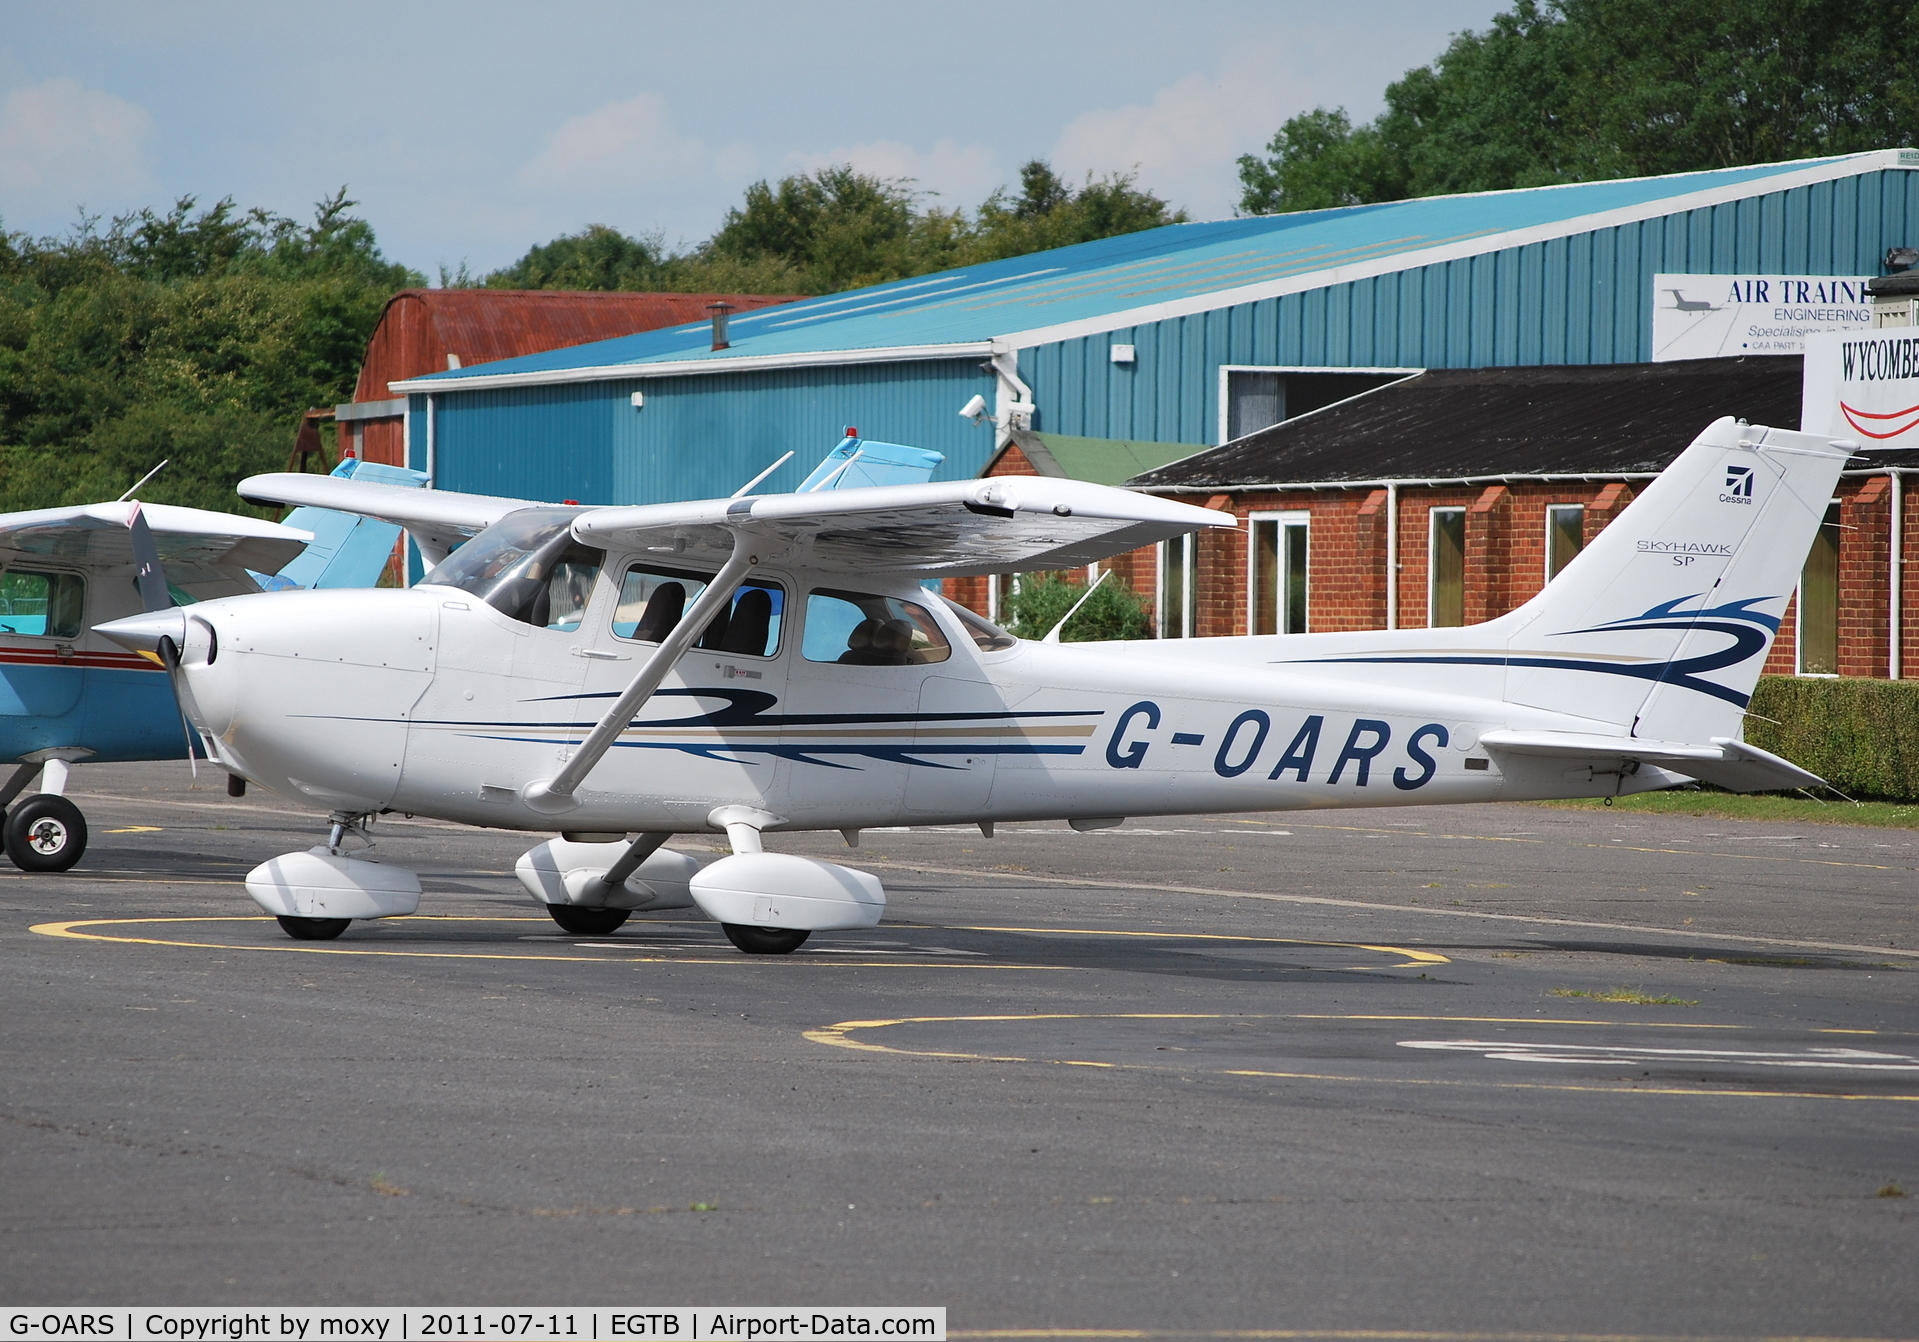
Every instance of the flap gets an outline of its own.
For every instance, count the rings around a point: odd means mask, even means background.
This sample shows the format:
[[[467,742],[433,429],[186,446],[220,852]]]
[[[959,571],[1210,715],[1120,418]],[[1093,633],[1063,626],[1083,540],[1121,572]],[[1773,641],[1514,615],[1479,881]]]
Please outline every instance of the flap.
[[[1236,527],[1233,514],[1083,482],[1019,477],[588,510],[574,523],[573,534],[584,542],[612,548],[646,549],[722,560],[731,550],[735,530],[766,538],[769,550],[800,566],[847,572],[878,570],[937,577],[1067,568],[1086,564],[1199,529]]]

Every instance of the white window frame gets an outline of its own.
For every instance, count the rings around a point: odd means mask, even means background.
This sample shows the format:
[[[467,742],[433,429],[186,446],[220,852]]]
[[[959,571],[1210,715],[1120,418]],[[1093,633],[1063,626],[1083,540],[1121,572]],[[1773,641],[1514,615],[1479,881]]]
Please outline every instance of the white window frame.
[[[1284,365],[1261,365],[1223,364],[1217,368],[1216,406],[1216,445],[1227,443],[1230,424],[1229,375],[1236,372],[1290,374],[1318,374],[1322,373],[1383,375],[1392,374],[1409,377],[1423,373],[1425,368],[1392,366]]]
[[[1582,541],[1580,549],[1584,548],[1583,533],[1586,507],[1585,503],[1569,504],[1559,503],[1546,505],[1544,520],[1543,582],[1549,584],[1556,575],[1552,572],[1553,550],[1555,533],[1554,513],[1565,510],[1577,510],[1580,515]],[[1570,556],[1566,562],[1572,562]]]
[[[1278,572],[1276,576],[1274,621],[1277,633],[1285,633],[1283,615],[1288,576],[1285,531],[1290,526],[1305,526],[1307,533],[1307,558],[1305,578],[1307,628],[1296,632],[1308,632],[1311,627],[1311,557],[1312,539],[1311,514],[1308,509],[1253,511],[1247,516],[1246,629],[1248,634],[1253,636],[1258,624],[1258,548],[1255,530],[1260,523],[1274,523],[1279,529],[1279,544],[1277,552]]]
[[[1426,581],[1427,593],[1426,623],[1428,628],[1439,628],[1436,623],[1437,571],[1436,558],[1438,521],[1441,514],[1457,514],[1461,518],[1462,528],[1461,579],[1462,591],[1462,605],[1461,626],[1444,626],[1449,627],[1463,627],[1465,623],[1463,608],[1463,591],[1465,583],[1463,529],[1464,520],[1468,509],[1463,505],[1444,505],[1428,507],[1428,536]]]
[[[1197,535],[1190,532],[1157,544],[1156,549],[1156,585],[1154,619],[1155,637],[1195,638],[1197,604],[1194,586],[1197,568]],[[1180,620],[1181,632],[1175,636],[1164,633],[1166,622],[1167,569],[1172,546],[1178,546],[1183,566],[1183,607]]]

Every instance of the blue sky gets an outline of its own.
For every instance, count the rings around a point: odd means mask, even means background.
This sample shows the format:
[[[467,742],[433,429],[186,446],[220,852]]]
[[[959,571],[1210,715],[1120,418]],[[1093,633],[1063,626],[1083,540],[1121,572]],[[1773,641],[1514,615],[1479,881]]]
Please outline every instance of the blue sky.
[[[943,205],[971,207],[1036,155],[1071,175],[1125,169],[1199,218],[1228,216],[1237,195],[1235,156],[1259,148],[1286,117],[1315,105],[1345,105],[1360,119],[1376,113],[1385,84],[1506,6],[1489,0],[1350,0],[1342,4],[1265,0],[1117,0],[958,5],[827,0],[803,5],[742,0],[702,5],[555,0],[542,5],[336,2],[321,6],[182,0],[159,4],[71,0],[58,6],[13,4],[0,36],[0,228],[41,234],[65,229],[81,207],[105,215],[190,194],[306,216],[314,200],[345,183],[391,256],[428,273],[465,263],[478,273],[510,262],[533,244],[597,221],[680,245],[706,237],[749,182],[839,161],[914,181]]]

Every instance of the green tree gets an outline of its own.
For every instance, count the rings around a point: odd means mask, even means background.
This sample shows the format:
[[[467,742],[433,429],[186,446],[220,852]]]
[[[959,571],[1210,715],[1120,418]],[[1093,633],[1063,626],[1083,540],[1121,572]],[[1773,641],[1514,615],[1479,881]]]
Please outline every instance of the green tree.
[[[1117,574],[1103,580],[1060,633],[1061,641],[1094,641],[1143,639],[1151,635],[1145,602]],[[1002,619],[1008,631],[1022,638],[1037,639],[1044,637],[1086,593],[1086,583],[1055,572],[1022,575],[1015,590],[1002,602]]]
[[[1187,217],[1122,174],[1087,179],[1077,190],[1064,183],[1045,161],[1034,160],[1022,166],[1019,193],[996,189],[974,214],[923,204],[911,181],[876,177],[844,164],[751,185],[711,238],[683,254],[667,254],[657,238],[635,239],[601,224],[533,248],[515,264],[486,276],[487,286],[512,288],[655,289],[682,292],[830,293],[1183,221]]]
[[[390,293],[422,278],[382,257],[370,226],[349,214],[354,203],[341,191],[318,203],[311,224],[258,211],[238,212],[229,198],[201,211],[189,196],[162,214],[142,209],[106,225],[85,216],[65,237],[35,239],[11,233],[0,248],[0,510],[114,498],[163,457],[172,464],[142,492],[147,499],[225,510],[241,506],[231,490],[240,477],[283,464],[303,410],[350,397],[367,340]]]
[[[577,234],[567,235],[534,247],[514,265],[487,275],[485,287],[512,289],[551,289],[611,291],[648,291],[663,288],[665,277],[659,238],[642,239],[628,236],[604,224],[592,224]]]
[[[1519,0],[1484,31],[1460,33],[1432,64],[1413,70],[1385,90],[1386,110],[1367,125],[1353,126],[1343,109],[1317,109],[1288,120],[1260,154],[1239,159],[1243,213],[1269,213],[1433,195],[1727,167],[1895,146],[1909,141],[1919,102],[1909,35],[1919,7],[1913,0],[1877,6],[1815,0]]]

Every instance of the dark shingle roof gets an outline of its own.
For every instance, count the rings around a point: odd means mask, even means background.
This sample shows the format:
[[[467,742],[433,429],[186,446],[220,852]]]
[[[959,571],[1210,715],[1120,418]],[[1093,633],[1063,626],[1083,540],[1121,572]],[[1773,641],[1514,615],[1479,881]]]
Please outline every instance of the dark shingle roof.
[[[1653,363],[1428,371],[1128,479],[1130,487],[1234,488],[1252,485],[1513,475],[1610,475],[1661,471],[1715,418],[1728,415],[1779,428],[1798,428],[1803,360],[1795,355]]]

